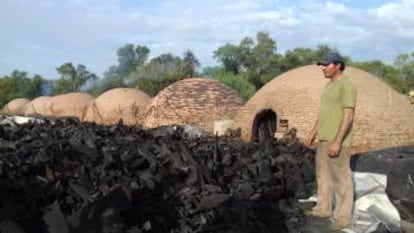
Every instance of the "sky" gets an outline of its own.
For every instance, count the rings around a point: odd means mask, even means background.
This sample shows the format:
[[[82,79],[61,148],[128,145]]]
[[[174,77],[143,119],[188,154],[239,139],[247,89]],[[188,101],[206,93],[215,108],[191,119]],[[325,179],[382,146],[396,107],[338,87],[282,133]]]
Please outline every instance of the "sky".
[[[400,54],[414,52],[414,0],[333,0],[329,1],[315,0],[40,0],[1,0],[0,5],[0,77],[11,74],[12,70],[27,71],[29,77],[39,74],[48,79],[60,77],[55,69],[68,61],[74,65],[83,64],[91,72],[101,76],[112,65],[117,65],[116,50],[126,44],[146,46],[150,49],[150,58],[167,53],[182,57],[185,50],[191,50],[199,60],[202,67],[218,65],[217,61],[213,58],[213,51],[228,43],[237,45],[244,37],[254,38],[259,31],[268,33],[271,38],[276,41],[278,53],[283,54],[289,50],[302,47],[315,49],[319,45],[323,44],[338,49],[342,54],[350,57],[355,61],[381,60],[390,64]]]

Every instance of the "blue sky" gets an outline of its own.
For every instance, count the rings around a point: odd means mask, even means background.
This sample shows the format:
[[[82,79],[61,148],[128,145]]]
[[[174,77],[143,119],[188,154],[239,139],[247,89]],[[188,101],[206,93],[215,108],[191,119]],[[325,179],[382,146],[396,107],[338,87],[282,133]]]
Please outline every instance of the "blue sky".
[[[337,49],[354,60],[370,60],[377,59],[391,63],[398,54],[414,52],[414,0],[333,0],[329,1],[315,0],[203,0],[153,0],[149,1],[117,0],[44,0],[40,1],[28,0],[2,0],[0,4],[0,53],[0,76],[8,75],[15,69],[28,72],[30,77],[37,73],[47,78],[59,77],[55,68],[66,62],[86,65],[88,70],[100,76],[112,65],[116,65],[116,50],[128,43],[147,46],[151,51],[151,58],[166,52],[181,56],[187,49],[191,49],[203,66],[214,65],[213,51],[227,43],[238,44],[243,37],[254,37],[258,31],[267,32],[277,43],[278,54],[299,47],[315,48],[320,44],[326,44]]]

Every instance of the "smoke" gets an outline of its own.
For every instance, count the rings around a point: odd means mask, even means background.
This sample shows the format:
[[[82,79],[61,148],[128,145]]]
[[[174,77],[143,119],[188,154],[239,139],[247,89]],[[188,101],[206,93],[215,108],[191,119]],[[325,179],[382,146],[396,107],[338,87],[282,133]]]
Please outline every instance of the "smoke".
[[[92,88],[97,86],[99,82],[99,79],[90,79],[86,81],[79,89],[79,91],[83,92],[87,92],[91,90]]]
[[[47,80],[40,88],[40,94],[44,96],[48,96],[52,95],[53,89],[53,81],[51,80]]]

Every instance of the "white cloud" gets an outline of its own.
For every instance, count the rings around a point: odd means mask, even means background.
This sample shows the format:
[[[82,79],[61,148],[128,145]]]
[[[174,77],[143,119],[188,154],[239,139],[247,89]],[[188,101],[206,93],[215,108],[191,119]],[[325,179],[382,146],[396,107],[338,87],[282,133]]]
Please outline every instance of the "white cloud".
[[[349,10],[346,8],[344,4],[340,3],[332,2],[333,1],[330,1],[326,2],[325,6],[328,12],[330,12],[332,14],[340,14],[344,13],[344,14],[348,13]]]
[[[0,50],[3,54],[0,58],[0,76],[10,74],[13,69],[27,71],[31,74],[38,73],[48,78],[57,77],[56,67],[66,62],[86,65],[89,70],[100,75],[112,65],[116,64],[116,50],[127,43],[149,46],[152,57],[164,53],[170,53],[180,56],[186,49],[191,49],[204,65],[214,64],[213,51],[226,43],[239,43],[241,39],[247,36],[254,38],[258,31],[266,31],[276,41],[280,53],[299,47],[314,47],[319,44],[326,44],[335,47],[355,60],[367,60],[376,59],[390,61],[400,54],[414,51],[414,17],[414,0],[396,0],[378,4],[369,1],[363,7],[358,5],[361,1],[347,0],[298,0],[293,4],[285,0],[245,0],[241,1],[227,0],[192,1],[183,0],[167,1],[154,0],[139,4],[131,0],[68,0],[64,1],[46,0],[39,1],[29,0],[3,0],[0,9]]]

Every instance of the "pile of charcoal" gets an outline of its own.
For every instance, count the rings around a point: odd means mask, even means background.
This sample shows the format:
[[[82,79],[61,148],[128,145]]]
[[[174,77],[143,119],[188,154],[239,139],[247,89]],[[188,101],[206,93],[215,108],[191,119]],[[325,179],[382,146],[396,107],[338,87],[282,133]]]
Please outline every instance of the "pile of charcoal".
[[[199,232],[304,232],[305,219],[297,203],[297,199],[309,197],[314,186],[314,152],[301,145],[295,137],[294,132],[279,140],[271,139],[258,143],[243,143],[237,137],[227,136],[220,137],[199,133],[195,136],[184,126],[172,126],[146,130],[136,127],[126,127],[121,124],[113,126],[103,126],[82,123],[70,118],[20,124],[0,124],[0,232],[20,233],[27,232],[71,233],[160,232],[182,233]]]

